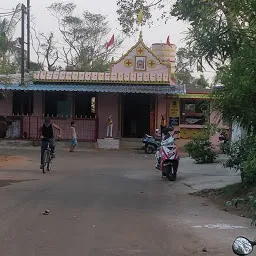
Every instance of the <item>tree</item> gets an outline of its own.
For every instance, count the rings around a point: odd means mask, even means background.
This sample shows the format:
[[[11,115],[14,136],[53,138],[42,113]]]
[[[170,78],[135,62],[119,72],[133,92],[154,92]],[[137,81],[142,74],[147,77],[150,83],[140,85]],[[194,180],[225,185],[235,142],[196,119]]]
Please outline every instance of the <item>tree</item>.
[[[152,4],[147,4],[147,0],[117,0],[117,4],[118,8],[117,12],[118,16],[118,20],[122,28],[124,33],[128,35],[132,35],[134,32],[138,31],[138,27],[134,26],[136,24],[138,15],[141,10],[143,11],[143,20],[142,24],[146,23],[150,25],[151,24],[150,20],[152,17],[152,13],[151,15],[150,9],[162,1],[157,0],[153,0]]]
[[[199,58],[204,58],[211,65],[219,65],[230,59],[230,57],[234,56],[241,45],[242,45],[245,35],[249,35],[252,42],[256,37],[250,29],[251,25],[255,25],[255,2],[252,0],[236,0],[232,1],[228,0],[191,0],[193,1],[181,0],[171,1],[159,0],[147,5],[144,0],[129,0],[125,1],[117,0],[118,9],[117,13],[123,13],[118,17],[126,22],[121,23],[124,32],[129,33],[133,30],[135,23],[133,19],[129,19],[131,11],[132,9],[134,16],[137,12],[137,6],[144,6],[144,15],[147,17],[152,17],[151,13],[154,6],[164,11],[163,12],[161,17],[167,19],[173,16],[180,20],[189,22],[190,27],[187,39],[188,43]]]
[[[194,82],[194,78],[191,74],[194,65],[194,61],[193,54],[188,48],[179,48],[177,51],[176,56],[177,60],[176,69],[176,75],[179,83],[187,85],[191,84]]]
[[[199,88],[207,88],[211,86],[209,84],[202,73],[199,78],[193,77],[192,73],[197,71],[197,59],[194,52],[188,47],[189,48],[179,48],[176,54],[177,63],[176,66],[176,71],[175,71],[178,81],[178,83],[184,84],[188,86],[193,86]]]
[[[224,118],[231,123],[238,123],[246,130],[250,133],[256,134],[256,100],[256,86],[255,88],[256,80],[256,69],[255,65],[256,57],[256,45],[253,47],[246,45],[241,48],[237,54],[237,57],[233,58],[231,64],[223,67],[219,70],[218,75],[218,81],[225,86],[214,93],[217,99],[216,103],[216,107],[220,110]]]
[[[201,89],[209,88],[210,86],[209,82],[207,81],[203,74],[201,74],[200,77],[195,79],[195,83],[197,88],[203,88]]]
[[[0,19],[0,73],[4,74],[9,73],[14,73],[16,72],[18,68],[16,58],[18,54],[20,48],[19,47],[18,39],[13,39],[13,36],[18,22],[20,17],[20,5],[17,5],[15,9],[11,12],[7,14],[4,18]]]
[[[41,38],[43,38],[43,42],[41,43],[42,53],[42,54],[45,58],[45,59],[47,66],[48,71],[53,71],[56,69],[55,65],[59,58],[58,50],[56,49],[55,44],[56,46],[56,41],[54,40],[54,36],[53,32],[50,32],[49,35],[41,34]]]
[[[45,66],[46,67],[48,71],[53,71],[59,69],[58,65],[57,63],[60,58],[59,55],[59,51],[57,47],[57,41],[53,32],[49,32],[48,34],[41,33],[37,31],[35,24],[32,19],[32,26],[31,28],[33,32],[31,35],[31,39],[32,47],[37,57],[31,70],[34,69],[43,70]]]
[[[41,63],[34,62],[30,62],[30,71],[40,71],[44,70],[44,65]]]
[[[59,31],[60,31],[64,42],[64,45],[59,53],[60,58],[65,64],[67,69],[86,71],[104,71],[106,70],[109,57],[122,43],[121,39],[117,38],[113,47],[109,50],[106,49],[106,38],[109,38],[110,29],[106,17],[100,14],[94,14],[87,11],[84,11],[82,16],[78,16],[74,14],[76,7],[76,5],[72,3],[55,3],[48,7],[48,9],[53,16],[57,19]]]

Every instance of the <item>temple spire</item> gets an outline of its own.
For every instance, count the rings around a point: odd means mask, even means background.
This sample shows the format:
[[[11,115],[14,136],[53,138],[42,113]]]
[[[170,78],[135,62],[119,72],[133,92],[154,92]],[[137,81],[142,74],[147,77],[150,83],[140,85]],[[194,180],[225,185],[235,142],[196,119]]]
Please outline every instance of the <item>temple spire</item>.
[[[140,26],[140,30],[139,41],[143,41],[142,33],[142,29],[143,17],[143,13],[142,9],[141,9],[137,17],[139,26]]]
[[[143,41],[143,36],[142,31],[141,29],[139,37],[139,41]]]

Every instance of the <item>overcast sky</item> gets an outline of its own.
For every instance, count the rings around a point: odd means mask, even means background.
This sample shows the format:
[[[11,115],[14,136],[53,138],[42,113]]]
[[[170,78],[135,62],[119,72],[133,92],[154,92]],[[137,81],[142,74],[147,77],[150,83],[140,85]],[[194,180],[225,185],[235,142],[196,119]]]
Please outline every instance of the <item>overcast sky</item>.
[[[143,35],[144,41],[149,47],[154,43],[165,43],[168,35],[170,35],[171,43],[173,43],[178,47],[182,47],[184,44],[184,33],[188,27],[185,23],[176,21],[176,19],[172,19],[166,24],[163,22],[157,21],[157,18],[159,18],[161,13],[155,10],[154,17],[154,24],[151,28],[143,27]],[[117,9],[116,0],[72,0],[70,1],[63,1],[66,3],[71,2],[75,3],[79,7],[79,11],[86,10],[95,13],[99,13],[103,14],[107,16],[112,29],[112,33],[116,35],[121,34],[116,12]],[[31,14],[35,19],[37,29],[42,32],[46,33],[52,31],[57,31],[57,24],[55,18],[50,15],[46,8],[55,2],[59,2],[61,1],[45,0],[31,0]],[[120,55],[127,51],[138,39],[138,34],[134,34],[131,38],[127,38],[124,42],[120,50],[114,55],[115,59],[122,56]],[[4,9],[10,9],[15,7],[19,3],[24,3],[26,6],[26,0],[1,0],[0,13],[4,12]],[[212,73],[207,72],[205,77],[211,77]],[[21,31],[17,31],[18,34]],[[33,52],[32,55],[33,58]]]

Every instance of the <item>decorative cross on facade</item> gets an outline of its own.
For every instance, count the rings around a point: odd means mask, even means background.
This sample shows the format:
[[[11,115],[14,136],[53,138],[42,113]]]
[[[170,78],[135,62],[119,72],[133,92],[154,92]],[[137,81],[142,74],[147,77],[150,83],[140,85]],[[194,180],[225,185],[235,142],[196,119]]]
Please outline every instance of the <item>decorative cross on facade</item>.
[[[144,49],[142,47],[138,47],[140,48],[137,48],[137,54],[141,55],[142,54],[144,53]]]
[[[155,64],[156,64],[154,60],[150,60],[148,63],[148,64],[151,68],[155,66]]]
[[[127,60],[125,60],[125,64],[128,68],[129,67],[132,65],[132,61],[129,59]]]

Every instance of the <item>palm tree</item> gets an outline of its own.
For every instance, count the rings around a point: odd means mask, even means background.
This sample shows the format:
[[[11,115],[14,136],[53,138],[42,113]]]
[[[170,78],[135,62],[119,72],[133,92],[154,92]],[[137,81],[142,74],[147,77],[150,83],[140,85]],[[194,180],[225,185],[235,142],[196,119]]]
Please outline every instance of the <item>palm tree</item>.
[[[10,13],[10,18],[5,18],[9,15],[6,14],[4,18],[0,19],[0,65],[1,63],[0,69],[0,73],[6,73],[7,71],[11,71],[10,68],[13,69],[14,60],[16,57],[19,50],[18,40],[13,38],[17,23],[19,22],[20,18],[20,14],[21,6],[17,5],[15,9],[11,12]]]

